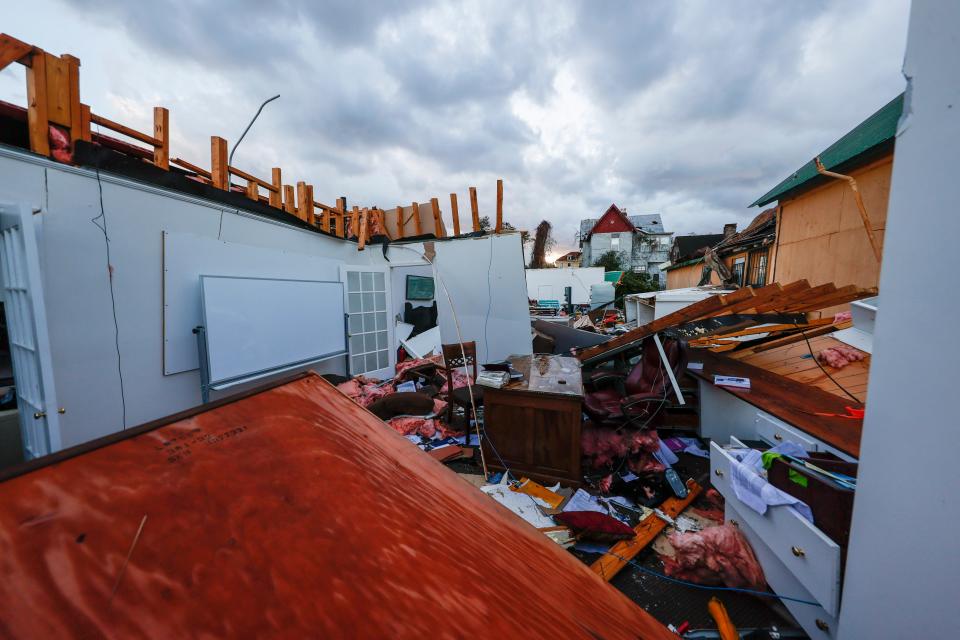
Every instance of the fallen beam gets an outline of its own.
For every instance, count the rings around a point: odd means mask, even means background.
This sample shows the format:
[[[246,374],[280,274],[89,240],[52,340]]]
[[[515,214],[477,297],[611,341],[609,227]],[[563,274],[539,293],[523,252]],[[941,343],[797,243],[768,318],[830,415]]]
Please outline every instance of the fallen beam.
[[[630,540],[624,540],[617,543],[605,554],[591,565],[591,570],[608,582],[637,555],[656,538],[667,525],[665,521],[654,514],[649,516],[640,522],[634,529],[636,537]],[[688,495],[683,500],[673,497],[669,498],[661,505],[660,509],[671,518],[675,518],[692,503],[702,490],[699,484],[692,479],[687,481]]]

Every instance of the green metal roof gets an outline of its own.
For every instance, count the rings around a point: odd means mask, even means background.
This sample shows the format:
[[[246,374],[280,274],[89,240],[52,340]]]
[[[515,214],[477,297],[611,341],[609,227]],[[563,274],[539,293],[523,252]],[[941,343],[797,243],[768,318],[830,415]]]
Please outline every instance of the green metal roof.
[[[898,122],[902,112],[904,97],[902,93],[818,155],[827,169],[833,169],[861,155],[879,145],[894,138]],[[761,206],[779,199],[785,194],[794,190],[819,176],[813,158],[799,169],[754,202],[750,206]]]

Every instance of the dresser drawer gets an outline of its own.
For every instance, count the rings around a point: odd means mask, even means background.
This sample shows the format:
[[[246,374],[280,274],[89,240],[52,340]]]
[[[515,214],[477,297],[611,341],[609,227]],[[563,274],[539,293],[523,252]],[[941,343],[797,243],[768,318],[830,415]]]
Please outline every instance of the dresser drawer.
[[[775,555],[759,535],[747,524],[744,517],[728,503],[725,510],[726,520],[737,525],[750,543],[757,558],[764,570],[765,577],[770,588],[779,595],[810,601],[816,601],[810,593]],[[827,613],[823,607],[786,600],[781,600],[797,621],[812,640],[832,640],[836,638],[838,617]]]
[[[774,446],[783,442],[792,442],[802,447],[807,451],[820,451],[822,446],[819,441],[782,422],[762,413],[757,413],[755,420],[756,433],[759,438]]]
[[[821,605],[831,615],[836,615],[839,609],[841,565],[841,549],[821,531],[791,508],[785,506],[771,507],[762,515],[753,510],[738,499],[733,489],[730,468],[734,461],[728,452],[714,442],[711,446],[711,481],[730,506],[739,513],[743,521],[764,541],[771,551]]]

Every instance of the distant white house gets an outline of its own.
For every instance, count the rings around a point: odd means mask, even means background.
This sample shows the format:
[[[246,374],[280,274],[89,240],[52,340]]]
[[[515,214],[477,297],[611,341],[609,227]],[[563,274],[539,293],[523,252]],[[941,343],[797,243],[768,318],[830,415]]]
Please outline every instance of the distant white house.
[[[572,304],[590,304],[590,287],[604,282],[604,270],[601,266],[588,268],[560,268],[526,269],[526,277],[528,298],[536,300],[556,300],[562,304],[565,300],[565,289],[570,286],[572,297]]]

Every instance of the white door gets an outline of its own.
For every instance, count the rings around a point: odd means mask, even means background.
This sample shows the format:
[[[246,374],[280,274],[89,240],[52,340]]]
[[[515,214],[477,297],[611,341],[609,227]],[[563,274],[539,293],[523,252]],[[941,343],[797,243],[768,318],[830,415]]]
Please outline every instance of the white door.
[[[30,460],[62,449],[58,407],[55,394],[52,364],[33,212],[28,207],[0,205],[0,276],[2,280],[3,296],[25,457]]]
[[[361,374],[376,378],[390,378],[394,375],[395,354],[393,346],[393,323],[389,317],[391,306],[389,280],[389,273],[387,268],[342,266],[341,278],[344,283],[345,307],[347,315],[348,358],[348,371],[351,376]]]

